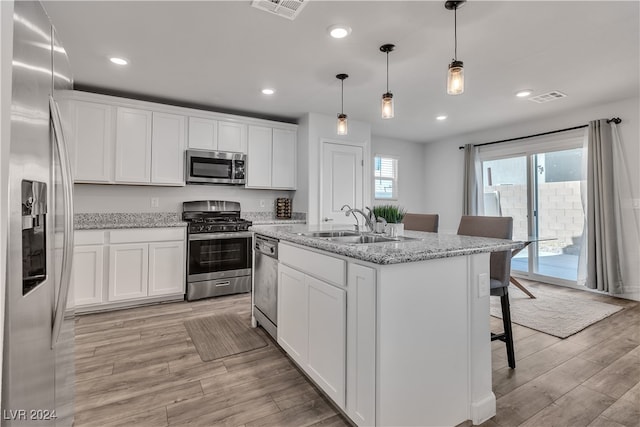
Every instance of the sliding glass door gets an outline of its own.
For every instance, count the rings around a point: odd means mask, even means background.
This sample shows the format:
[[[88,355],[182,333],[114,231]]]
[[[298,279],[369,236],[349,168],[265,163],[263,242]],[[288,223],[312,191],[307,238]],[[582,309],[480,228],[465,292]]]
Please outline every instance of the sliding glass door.
[[[581,139],[576,138],[571,145],[567,140],[555,147],[549,144],[531,144],[519,153],[515,153],[513,148],[501,151],[495,147],[481,154],[483,196],[479,210],[485,215],[510,216],[514,218],[513,240],[532,241],[530,245],[512,259],[512,272],[517,275],[552,283],[574,285],[578,275],[578,257],[582,240],[584,218],[580,193],[582,162]]]

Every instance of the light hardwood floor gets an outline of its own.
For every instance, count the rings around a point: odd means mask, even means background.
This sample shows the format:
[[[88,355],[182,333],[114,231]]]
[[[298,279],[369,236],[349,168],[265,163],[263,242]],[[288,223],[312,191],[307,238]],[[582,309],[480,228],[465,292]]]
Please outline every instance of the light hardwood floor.
[[[79,316],[76,322],[76,426],[153,426],[180,425],[215,426],[345,426],[350,425],[306,379],[262,330],[257,329],[268,341],[267,347],[209,362],[201,361],[183,325],[184,320],[226,311],[238,313],[248,321],[250,316],[250,298],[247,294],[190,302],[171,303],[111,312]],[[486,427],[545,426],[640,427],[640,303],[597,295],[592,298],[624,306],[624,310],[564,340],[515,325],[517,370],[509,370],[503,343],[493,342],[493,386],[497,399],[497,415],[482,425]],[[502,320],[492,318],[492,326],[499,330]],[[527,286],[546,286],[528,282]],[[566,288],[564,292],[581,292]]]

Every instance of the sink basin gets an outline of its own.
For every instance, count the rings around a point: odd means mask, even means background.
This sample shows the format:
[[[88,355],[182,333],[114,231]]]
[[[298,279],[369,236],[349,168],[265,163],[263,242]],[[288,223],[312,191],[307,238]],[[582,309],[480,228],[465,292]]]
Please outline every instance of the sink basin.
[[[403,237],[389,237],[377,235],[365,234],[360,235],[350,236],[333,237],[329,239],[333,242],[337,243],[354,244],[368,244],[377,243],[394,242],[398,242],[408,240],[415,240],[415,239]]]
[[[359,237],[359,232],[352,230],[329,230],[327,231],[319,231],[313,232],[299,233],[299,235],[310,237],[330,238],[343,237]]]

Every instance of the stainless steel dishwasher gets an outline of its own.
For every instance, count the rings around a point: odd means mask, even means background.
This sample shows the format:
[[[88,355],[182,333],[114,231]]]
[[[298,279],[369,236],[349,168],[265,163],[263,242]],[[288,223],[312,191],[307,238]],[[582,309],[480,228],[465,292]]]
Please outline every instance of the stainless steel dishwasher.
[[[275,339],[277,330],[277,288],[278,266],[278,240],[259,235],[256,235],[254,249],[255,264],[254,275],[254,317],[259,324]]]

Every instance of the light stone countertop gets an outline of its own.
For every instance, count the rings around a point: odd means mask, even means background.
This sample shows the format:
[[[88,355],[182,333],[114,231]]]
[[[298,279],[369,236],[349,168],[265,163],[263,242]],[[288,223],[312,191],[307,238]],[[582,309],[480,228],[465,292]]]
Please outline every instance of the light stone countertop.
[[[298,234],[312,231],[338,229],[345,230],[354,228],[346,225],[341,226],[283,225],[255,225],[249,229],[255,233],[285,241],[322,250],[360,260],[378,264],[394,264],[465,255],[488,252],[518,249],[524,246],[523,242],[499,239],[466,236],[462,236],[454,234],[432,233],[404,230],[404,236],[416,239],[403,241],[368,244],[352,244],[338,243],[325,239],[305,236]]]
[[[74,215],[74,230],[81,230],[112,229],[131,228],[152,228],[175,227],[186,227],[187,223],[182,220],[180,214],[169,212],[161,212],[157,213],[79,213]]]

